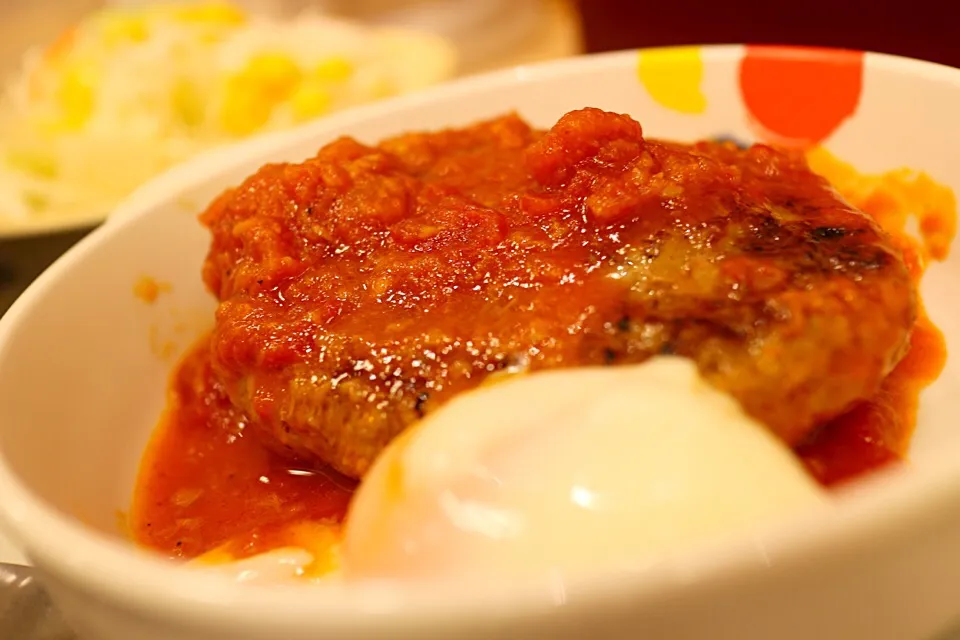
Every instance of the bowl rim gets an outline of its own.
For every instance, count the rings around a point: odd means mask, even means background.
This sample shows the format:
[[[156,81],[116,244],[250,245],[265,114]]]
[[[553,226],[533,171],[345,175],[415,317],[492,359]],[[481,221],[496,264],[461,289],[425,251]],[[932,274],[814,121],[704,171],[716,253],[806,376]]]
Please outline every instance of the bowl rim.
[[[261,587],[238,584],[221,575],[190,571],[87,527],[46,503],[20,480],[0,450],[0,523],[39,565],[99,599],[124,608],[156,616],[173,613],[185,623],[209,627],[220,626],[228,616],[232,625],[261,628],[266,620],[272,630],[309,628],[354,633],[388,627],[394,632],[450,625],[483,624],[499,613],[527,619],[577,607],[600,611],[663,601],[681,588],[691,594],[754,576],[770,569],[744,560],[761,545],[786,569],[805,563],[811,554],[834,559],[876,540],[901,541],[919,526],[932,527],[946,518],[950,508],[960,505],[960,468],[944,456],[921,468],[880,471],[837,496],[844,508],[805,513],[758,530],[755,537],[718,540],[652,566],[627,568],[620,572],[567,581],[566,588],[577,596],[568,600],[557,595],[550,581],[516,581],[507,590],[498,584],[465,588],[378,584]],[[50,266],[0,319],[0,357],[52,285],[72,267],[97,252],[98,247],[178,193],[231,169],[281,150],[296,141],[379,116],[441,100],[460,98],[531,80],[544,80],[593,69],[618,68],[635,62],[638,49],[571,58],[498,71],[459,80],[424,91],[345,111],[297,128],[252,139],[205,153],[149,181],[120,205],[109,219]],[[927,78],[960,89],[960,69],[886,54],[868,53],[867,64]],[[700,48],[705,63],[740,57],[743,45],[710,45]],[[801,56],[807,48],[790,46]]]

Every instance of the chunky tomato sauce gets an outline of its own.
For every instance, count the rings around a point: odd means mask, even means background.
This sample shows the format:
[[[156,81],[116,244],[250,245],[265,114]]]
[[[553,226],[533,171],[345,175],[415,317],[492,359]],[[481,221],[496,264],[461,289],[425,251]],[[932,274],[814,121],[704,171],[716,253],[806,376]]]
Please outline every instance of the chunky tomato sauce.
[[[629,116],[585,108],[568,113],[547,131],[536,130],[514,114],[448,131],[404,134],[371,147],[350,139],[335,140],[303,163],[268,165],[215,201],[200,218],[212,234],[203,279],[220,302],[211,341],[214,370],[229,396],[273,446],[359,479],[387,443],[411,424],[499,370],[633,364],[667,353],[693,359],[708,382],[737,399],[746,411],[791,445],[801,442],[819,422],[872,393],[903,353],[916,310],[913,282],[891,242],[869,218],[842,201],[799,155],[759,145],[745,149],[709,141],[686,145],[649,139]]]
[[[342,334],[370,338],[370,345],[376,342],[369,336],[397,330],[398,323],[410,331],[418,332],[417,322],[423,304],[433,310],[426,298],[412,301],[405,298],[396,304],[379,304],[396,296],[404,297],[414,285],[445,300],[451,293],[426,281],[452,270],[459,274],[482,279],[484,273],[501,271],[510,266],[489,263],[498,258],[490,253],[496,246],[487,223],[501,215],[492,209],[517,205],[509,196],[529,178],[512,143],[497,151],[466,153],[462,149],[453,154],[454,143],[442,139],[411,138],[400,145],[415,160],[424,154],[437,165],[430,169],[444,187],[427,190],[427,205],[436,206],[437,211],[444,212],[444,199],[456,196],[455,187],[472,198],[480,198],[492,208],[482,219],[469,207],[463,210],[467,217],[456,224],[462,224],[464,233],[450,238],[432,235],[454,223],[438,219],[397,220],[392,231],[380,231],[368,238],[362,220],[371,202],[378,203],[377,211],[392,210],[387,204],[406,203],[403,207],[411,208],[408,196],[392,198],[390,184],[373,180],[378,165],[365,168],[370,182],[352,181],[356,189],[330,206],[332,220],[343,227],[336,231],[341,235],[357,233],[356,244],[385,241],[392,233],[415,248],[377,253],[379,277],[369,278],[367,256],[373,249],[352,255],[347,249],[335,255],[337,269],[320,270],[311,276],[287,281],[285,290],[275,286],[270,294],[278,296],[271,316],[255,305],[263,303],[256,291],[269,278],[285,270],[296,271],[302,261],[277,250],[277,245],[300,247],[304,252],[314,245],[299,241],[311,233],[319,234],[316,243],[322,243],[324,227],[319,224],[291,230],[284,226],[284,215],[311,215],[310,207],[298,207],[297,198],[307,198],[302,192],[309,181],[299,178],[287,190],[270,181],[272,176],[301,170],[295,169],[269,169],[260,178],[264,184],[255,181],[234,195],[243,203],[243,198],[260,198],[269,212],[252,222],[250,219],[231,222],[220,230],[221,238],[240,243],[230,250],[237,253],[242,248],[267,247],[253,258],[238,260],[229,251],[217,251],[214,243],[213,262],[220,260],[223,273],[212,279],[221,299],[231,298],[221,304],[220,317],[235,317],[244,321],[233,325],[233,334],[222,329],[211,338],[203,339],[175,370],[167,413],[145,454],[129,524],[136,541],[177,558],[190,558],[218,548],[226,548],[232,556],[240,557],[294,543],[289,537],[292,526],[304,522],[340,521],[345,514],[355,483],[319,464],[291,461],[291,452],[297,451],[287,440],[303,443],[304,433],[291,433],[293,415],[275,423],[276,432],[272,438],[269,429],[251,428],[247,415],[271,414],[266,404],[308,407],[307,417],[318,415],[314,411],[336,409],[329,415],[343,423],[313,424],[316,420],[306,420],[310,429],[319,428],[318,432],[308,434],[324,442],[326,426],[336,431],[357,429],[359,432],[370,432],[382,414],[405,415],[414,420],[434,399],[429,394],[406,392],[401,386],[398,393],[404,399],[389,410],[357,420],[357,412],[365,406],[362,402],[371,396],[377,401],[368,380],[380,381],[371,369],[362,368],[364,375],[343,384],[338,376],[330,389],[337,391],[339,404],[320,394],[320,404],[306,403],[314,389],[309,384],[298,390],[289,384],[277,385],[270,394],[248,392],[256,381],[241,377],[228,389],[223,380],[224,352],[234,359],[248,359],[262,380],[265,372],[274,375],[297,348],[317,348],[306,331],[298,331],[299,323],[308,325],[325,322],[324,318],[317,319],[322,309],[328,306],[330,314],[345,314],[337,305],[364,302],[363,296],[375,296],[377,304],[365,301],[365,315],[357,316],[363,327],[340,327]],[[910,350],[886,378],[875,395],[857,403],[847,412],[814,430],[795,450],[819,482],[834,485],[881,466],[904,460],[915,421],[919,392],[938,375],[946,356],[943,338],[921,311],[910,336]],[[790,259],[805,260],[804,248],[813,242],[835,247],[834,261],[825,272],[815,272],[820,281],[833,277],[830,272],[842,269],[848,262],[861,270],[861,281],[877,277],[877,270],[890,263],[871,258],[873,254],[856,255],[846,250],[844,236],[868,233],[869,229],[858,231],[825,225],[810,230],[802,229],[803,235],[789,236],[797,230],[792,225],[799,218],[786,209],[777,214],[784,218],[764,232],[763,218],[743,220],[737,237],[740,244],[732,245],[728,254],[717,242],[703,244],[716,264],[701,261],[699,254],[678,255],[676,243],[661,242],[651,260],[639,255],[633,268],[650,281],[668,280],[678,272],[678,259],[694,292],[711,278],[731,287],[729,293],[703,304],[704,310],[739,309],[738,300],[752,289],[775,288],[788,279]],[[902,236],[907,209],[913,210],[917,202],[908,202],[902,185],[878,181],[876,188],[867,188],[868,181],[841,174],[831,176],[839,191],[855,205],[869,213],[894,235],[894,243],[902,249],[909,273],[918,280],[923,270],[923,260],[929,256],[942,258],[946,245],[943,242],[948,234],[940,231],[952,229],[954,211],[944,204],[938,211],[924,209],[920,230],[932,238],[926,248]],[[656,347],[652,352],[688,354],[682,351],[683,340],[674,340],[666,333],[658,338],[656,322],[633,326],[629,319],[602,324],[608,339],[595,349],[596,355],[577,342],[574,346],[583,364],[617,364],[630,361],[631,349],[638,345]],[[610,304],[608,289],[602,287],[556,288],[556,296],[549,298],[550,305],[535,297],[536,282],[532,284],[528,305],[541,310],[540,324],[531,329],[552,336],[562,329],[554,342],[562,342],[571,330],[582,330],[586,322],[560,324],[555,319],[568,311],[586,308],[596,311]],[[553,233],[564,239],[587,218],[569,212],[551,226],[538,227],[543,237],[538,236],[535,243],[529,237],[524,254],[523,268],[543,279],[543,270],[564,262],[563,242],[553,242],[559,249],[551,252],[548,240]],[[488,298],[474,300],[465,293],[463,305],[434,305],[455,320],[447,334],[481,325],[498,337],[505,329],[496,323],[501,319],[525,328],[528,325],[502,312],[510,306],[487,313],[487,316],[479,317]],[[625,199],[633,187],[625,183],[612,187],[586,204],[596,208],[612,207]],[[777,155],[762,148],[738,160],[745,171],[766,175],[756,167],[765,162],[778,163]],[[757,267],[750,256],[765,255],[763,251],[796,248],[782,263],[783,268]],[[467,349],[462,360],[452,359],[448,369],[460,364],[468,374],[471,366],[483,372],[496,370],[494,364]],[[697,147],[704,155],[694,163],[723,160],[735,152],[709,145]],[[500,142],[512,129],[504,125],[477,127],[478,134]],[[789,187],[758,181],[757,202],[765,202],[767,196],[786,197],[776,190]],[[344,362],[362,365],[369,357],[346,348],[354,343],[342,340]],[[667,197],[674,207],[681,207],[679,192],[670,184],[661,185],[657,197]],[[705,191],[699,203],[725,204],[725,195],[715,188]],[[578,236],[568,252],[575,257],[588,250],[592,241]],[[668,143],[650,146],[668,160],[682,153]],[[456,251],[447,252],[460,262],[448,260],[431,247],[439,242],[453,243]],[[292,380],[316,382],[325,372],[295,371]],[[333,166],[316,165],[323,182],[341,178]],[[562,203],[524,198],[525,215],[533,215],[528,207],[538,203],[555,208]],[[328,364],[338,352],[333,345],[324,345],[319,362]],[[847,369],[838,373],[847,376],[847,382],[858,382],[856,363],[846,363]],[[356,299],[343,296],[345,282],[358,280]],[[668,313],[678,302],[664,293],[659,313]],[[827,327],[848,328],[848,324],[829,325],[829,313],[822,320],[826,324],[807,324],[820,327],[820,333],[812,337],[822,336]],[[238,327],[262,340],[262,348],[253,349]],[[433,156],[442,153],[444,144],[452,148],[450,163]],[[233,288],[240,278],[248,288],[235,300]],[[754,303],[765,313],[771,299],[761,295]],[[541,344],[525,334],[518,337],[518,344]],[[614,350],[620,340],[634,340],[633,347]],[[715,330],[707,338],[723,338],[719,344],[731,337]],[[621,242],[620,234],[604,236],[603,242]],[[278,440],[286,445],[284,458],[276,454]],[[800,362],[787,366],[780,362],[783,373],[802,366]],[[762,406],[762,394],[753,394],[767,414],[776,409]],[[613,144],[612,148],[619,153],[635,147]],[[903,320],[900,336],[905,337],[910,320]],[[468,182],[471,176],[483,182],[483,189]],[[877,373],[868,389],[875,389],[882,373]],[[547,160],[557,160],[558,153],[541,153]],[[818,183],[807,186],[815,195],[821,192]],[[526,300],[522,291],[516,295],[515,306]],[[422,269],[404,267],[405,261],[413,261],[414,267],[422,262]],[[351,395],[348,383],[355,382],[359,391]],[[845,339],[837,335],[822,337],[837,342]],[[463,167],[479,163],[475,171],[463,171]],[[692,183],[684,183],[690,192],[699,194]],[[879,371],[876,363],[864,358],[863,362]],[[732,212],[741,211],[734,203],[726,203]],[[470,349],[481,343],[481,339],[467,342]],[[507,119],[508,126],[523,129],[515,121]],[[718,207],[697,207],[701,214]],[[755,236],[758,242],[752,244],[741,239]],[[581,263],[570,258],[568,266],[572,268]],[[538,135],[525,130],[525,136],[537,139]],[[584,118],[607,118],[589,113]],[[794,317],[802,319],[803,306]],[[343,150],[344,142],[330,152]],[[819,171],[827,166],[821,157]],[[873,291],[890,293],[880,286]],[[851,299],[836,295],[831,300]],[[826,210],[833,206],[830,195]],[[261,384],[258,391],[272,388]],[[863,334],[850,339],[865,340]],[[752,331],[753,322],[743,325]],[[935,191],[938,198],[943,196],[942,190]],[[486,193],[483,189],[494,189],[495,193]],[[647,332],[636,335],[639,327]],[[386,443],[378,441],[376,449]],[[559,228],[566,223],[571,229]],[[845,184],[854,185],[845,191]],[[474,308],[468,302],[481,306]]]

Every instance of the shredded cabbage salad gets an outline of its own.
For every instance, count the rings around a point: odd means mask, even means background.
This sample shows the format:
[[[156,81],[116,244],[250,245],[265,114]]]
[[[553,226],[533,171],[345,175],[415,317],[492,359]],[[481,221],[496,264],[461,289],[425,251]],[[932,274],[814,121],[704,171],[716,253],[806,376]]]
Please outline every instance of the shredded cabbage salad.
[[[142,8],[103,10],[62,34],[51,46],[30,53],[0,102],[0,229],[39,218],[104,216],[119,199],[159,172],[207,148],[268,131],[289,127],[346,107],[413,90],[451,77],[455,68],[454,48],[433,35],[372,28],[311,14],[286,21],[250,15],[224,2],[148,5]]]

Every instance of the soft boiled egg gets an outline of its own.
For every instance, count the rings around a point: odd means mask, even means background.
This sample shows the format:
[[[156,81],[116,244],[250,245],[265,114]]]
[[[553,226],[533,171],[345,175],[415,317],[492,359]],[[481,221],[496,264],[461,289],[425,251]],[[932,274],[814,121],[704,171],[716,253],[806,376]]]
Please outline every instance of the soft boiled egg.
[[[340,565],[345,579],[473,580],[576,572],[620,565],[636,566],[714,536],[737,532],[792,511],[826,503],[826,494],[782,443],[742,411],[737,402],[704,382],[693,363],[677,357],[661,357],[636,366],[550,371],[521,376],[459,396],[395,440],[376,461],[356,494],[348,515]]]

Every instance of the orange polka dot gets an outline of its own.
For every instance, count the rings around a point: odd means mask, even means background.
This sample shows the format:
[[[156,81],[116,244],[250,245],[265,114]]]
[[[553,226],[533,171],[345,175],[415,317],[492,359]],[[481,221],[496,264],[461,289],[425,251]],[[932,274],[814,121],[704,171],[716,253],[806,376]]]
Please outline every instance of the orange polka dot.
[[[856,111],[862,91],[864,53],[854,51],[797,47],[765,46],[748,46],[740,67],[739,80],[741,93],[747,109],[761,136],[769,141],[793,146],[808,147],[823,141]]]

